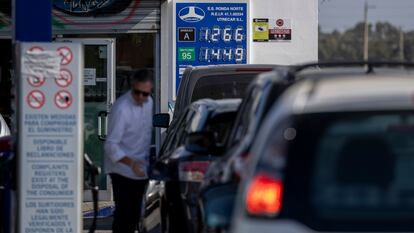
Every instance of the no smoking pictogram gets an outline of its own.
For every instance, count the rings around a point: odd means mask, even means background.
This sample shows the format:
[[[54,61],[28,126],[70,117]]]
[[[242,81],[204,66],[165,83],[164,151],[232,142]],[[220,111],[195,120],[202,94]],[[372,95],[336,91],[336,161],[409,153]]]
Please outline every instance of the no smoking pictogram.
[[[45,96],[41,91],[35,90],[33,91],[31,91],[27,96],[27,102],[30,107],[34,109],[38,109],[42,107],[45,103]]]
[[[45,81],[45,78],[42,76],[30,75],[27,79],[28,83],[32,86],[35,87],[39,87],[43,85]]]
[[[72,83],[73,77],[70,71],[66,69],[61,69],[60,72],[59,77],[56,79],[55,80],[56,84],[61,87],[67,87]]]
[[[55,103],[58,108],[62,109],[66,109],[70,107],[73,101],[72,95],[69,92],[65,91],[60,91],[55,94]]]
[[[34,46],[32,47],[27,51],[34,52],[41,52],[45,50],[41,47],[39,46],[38,46]]]
[[[280,27],[284,25],[284,20],[283,19],[279,19],[276,21],[276,25]]]
[[[61,47],[57,49],[58,54],[61,58],[61,65],[66,65],[70,64],[73,58],[73,54],[70,48],[66,47]]]

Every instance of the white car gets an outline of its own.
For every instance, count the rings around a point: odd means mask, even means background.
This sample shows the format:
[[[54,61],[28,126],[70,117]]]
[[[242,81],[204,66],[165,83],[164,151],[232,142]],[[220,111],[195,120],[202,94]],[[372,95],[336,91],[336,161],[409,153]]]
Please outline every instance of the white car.
[[[258,136],[250,153],[252,158],[244,175],[236,202],[236,207],[231,229],[232,233],[260,233],[363,232],[414,232],[414,73],[409,70],[398,67],[390,68],[377,68],[373,65],[369,65],[368,73],[364,69],[348,68],[330,68],[319,70],[304,70],[293,75],[299,81],[286,90],[280,101],[273,106],[262,125]]]
[[[0,137],[8,136],[10,135],[10,131],[4,119],[0,113]]]

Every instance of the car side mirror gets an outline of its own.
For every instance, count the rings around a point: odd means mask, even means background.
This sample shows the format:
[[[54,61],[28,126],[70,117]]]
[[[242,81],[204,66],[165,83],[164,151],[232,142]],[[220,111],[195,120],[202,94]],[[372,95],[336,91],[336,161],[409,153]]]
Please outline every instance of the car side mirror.
[[[187,134],[185,145],[185,149],[190,152],[198,154],[209,154],[214,147],[215,145],[215,141],[214,136],[212,132],[195,132],[188,135]]]
[[[153,126],[155,127],[164,128],[168,128],[170,123],[170,115],[167,113],[162,113],[158,114],[155,114],[153,117]]]

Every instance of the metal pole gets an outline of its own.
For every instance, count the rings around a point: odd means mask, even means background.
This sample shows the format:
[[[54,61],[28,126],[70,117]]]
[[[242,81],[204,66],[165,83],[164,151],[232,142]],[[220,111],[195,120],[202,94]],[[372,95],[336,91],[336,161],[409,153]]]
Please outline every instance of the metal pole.
[[[369,30],[367,17],[368,13],[368,3],[369,2],[365,1],[364,10],[364,47],[363,60],[366,61],[368,60],[368,52],[369,54],[368,46],[369,46],[368,42],[369,38],[369,35],[368,28]]]
[[[402,29],[402,27],[399,28],[400,33],[399,40],[400,38],[399,43],[399,57],[401,61],[404,61],[405,60],[404,51],[404,33]]]
[[[161,111],[161,90],[162,92],[161,85],[161,36],[159,31],[155,35],[154,51],[155,69],[155,113],[160,113]],[[161,132],[160,128],[156,128],[155,131],[155,135],[156,151],[155,157],[158,153],[161,146]]]

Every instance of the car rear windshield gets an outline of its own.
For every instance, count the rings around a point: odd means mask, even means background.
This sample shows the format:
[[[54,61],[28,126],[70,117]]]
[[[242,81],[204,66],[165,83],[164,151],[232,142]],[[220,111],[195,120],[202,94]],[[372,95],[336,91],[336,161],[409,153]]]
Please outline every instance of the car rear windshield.
[[[191,98],[191,102],[197,101],[197,100],[205,98],[215,99],[236,98],[242,98],[245,96],[246,90],[249,84],[252,80],[256,73],[241,73],[239,74],[230,74],[222,75],[206,76],[202,77],[196,82]]]
[[[224,146],[227,140],[230,133],[230,131],[236,116],[236,112],[227,112],[225,113],[217,114],[216,116],[208,120],[207,125],[206,123],[205,129],[206,131],[210,131],[215,133],[215,141],[216,139],[217,146]]]
[[[414,231],[414,112],[371,112],[369,113],[349,113],[321,115],[311,115],[299,118],[293,129],[289,129],[294,138],[287,149],[287,165],[285,169],[286,194],[284,201],[284,216],[295,217],[306,223],[314,229],[332,231],[340,230],[349,231]]]

